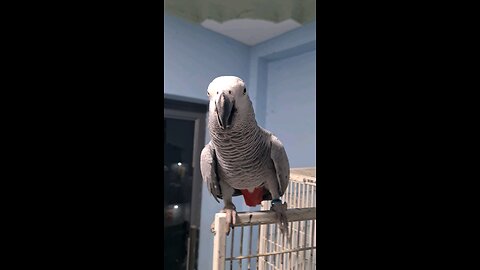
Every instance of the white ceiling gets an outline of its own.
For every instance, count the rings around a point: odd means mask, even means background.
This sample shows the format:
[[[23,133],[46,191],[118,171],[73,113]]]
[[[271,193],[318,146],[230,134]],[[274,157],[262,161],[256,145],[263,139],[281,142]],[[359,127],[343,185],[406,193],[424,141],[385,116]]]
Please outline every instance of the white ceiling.
[[[164,6],[165,12],[185,19],[198,24],[205,28],[231,38],[247,45],[252,46],[283,34],[315,20],[316,14],[316,0],[216,0],[164,0]]]
[[[208,19],[201,23],[202,26],[210,30],[221,34],[248,45],[252,46],[270,39],[292,30],[301,26],[301,24],[291,19],[276,23],[268,21],[255,19],[234,19],[221,23]]]

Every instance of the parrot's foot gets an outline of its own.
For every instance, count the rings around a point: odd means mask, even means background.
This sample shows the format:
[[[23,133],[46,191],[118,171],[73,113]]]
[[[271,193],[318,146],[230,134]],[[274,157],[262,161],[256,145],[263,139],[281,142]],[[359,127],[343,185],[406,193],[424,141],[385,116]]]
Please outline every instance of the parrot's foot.
[[[236,222],[236,218],[237,214],[235,206],[231,205],[229,206],[225,206],[225,208],[221,211],[226,213],[226,221],[227,229],[226,234],[229,235],[230,229],[231,226],[233,229],[233,226]]]
[[[282,204],[280,200],[276,199],[278,200],[272,200],[272,205],[271,210],[275,212],[276,214],[279,225],[280,230],[282,234],[288,232],[288,222],[286,214],[287,207],[287,203]]]
[[[215,236],[215,221],[214,219],[211,225],[211,231]]]

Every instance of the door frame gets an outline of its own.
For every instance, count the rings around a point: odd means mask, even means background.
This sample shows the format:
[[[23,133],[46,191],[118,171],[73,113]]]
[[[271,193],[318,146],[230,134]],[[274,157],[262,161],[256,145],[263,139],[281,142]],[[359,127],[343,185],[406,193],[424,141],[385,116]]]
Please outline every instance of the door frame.
[[[164,94],[164,118],[170,118],[184,120],[191,120],[195,122],[193,149],[193,157],[192,166],[193,170],[192,189],[190,212],[190,225],[187,248],[187,270],[193,270],[198,258],[198,246],[201,211],[202,192],[203,182],[200,170],[200,157],[202,149],[205,145],[206,131],[206,122],[208,107],[208,101],[198,100],[177,96]]]
[[[191,225],[194,226],[199,227],[200,223],[200,209],[201,203],[202,183],[202,179],[200,169],[200,155],[202,150],[205,145],[205,133],[206,129],[205,125],[206,121],[205,118],[205,114],[194,112],[189,112],[171,109],[164,109],[164,118],[170,118],[184,120],[191,120],[195,122],[193,150],[193,159],[192,164],[193,172],[193,176],[191,204],[199,207],[198,211],[193,211],[192,207],[190,217]]]

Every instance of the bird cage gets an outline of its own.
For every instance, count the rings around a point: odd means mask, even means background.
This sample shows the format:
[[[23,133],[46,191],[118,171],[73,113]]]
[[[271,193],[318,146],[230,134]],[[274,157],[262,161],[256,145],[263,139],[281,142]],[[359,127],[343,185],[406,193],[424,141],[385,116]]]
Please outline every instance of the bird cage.
[[[226,217],[225,213],[217,213],[214,222],[214,243],[213,270],[236,269],[280,270],[287,269],[316,269],[316,168],[299,168],[291,169],[289,186],[281,199],[287,203],[288,208],[286,213],[289,225],[287,234],[281,234],[274,212],[270,211],[271,201],[262,201],[261,211],[247,212],[239,212],[236,223],[228,235],[225,221]]]

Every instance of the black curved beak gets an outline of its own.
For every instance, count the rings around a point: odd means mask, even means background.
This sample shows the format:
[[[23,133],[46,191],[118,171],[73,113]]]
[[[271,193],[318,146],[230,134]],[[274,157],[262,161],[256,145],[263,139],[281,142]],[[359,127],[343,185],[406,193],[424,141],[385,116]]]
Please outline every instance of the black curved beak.
[[[228,128],[231,124],[232,118],[233,117],[234,101],[227,96],[223,92],[219,97],[216,103],[217,114],[217,118],[222,129]]]

